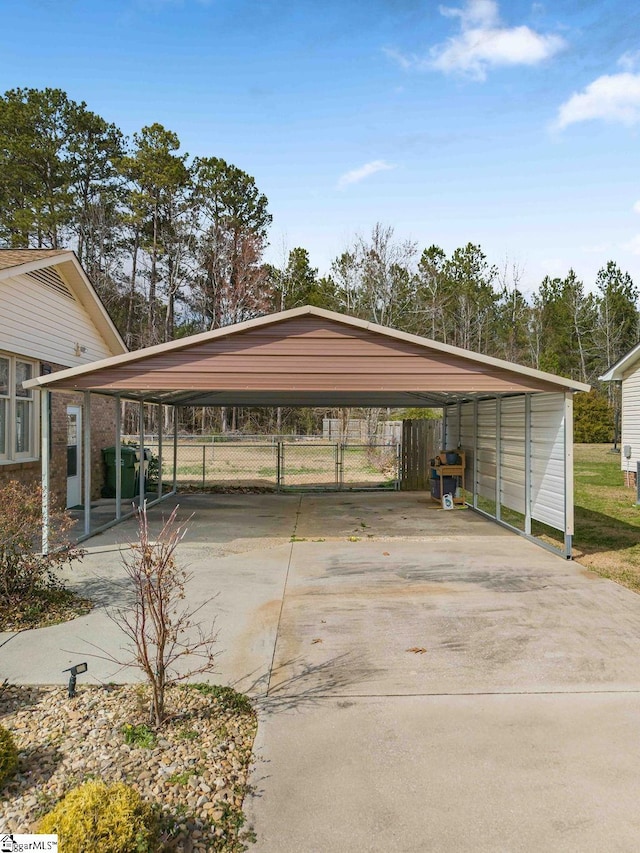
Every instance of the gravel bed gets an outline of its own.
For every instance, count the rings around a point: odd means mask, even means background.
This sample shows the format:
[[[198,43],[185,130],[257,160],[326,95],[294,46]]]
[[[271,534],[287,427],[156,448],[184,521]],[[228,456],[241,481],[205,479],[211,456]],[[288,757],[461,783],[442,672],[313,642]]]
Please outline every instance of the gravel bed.
[[[13,733],[19,752],[18,774],[0,792],[0,826],[4,832],[27,832],[67,791],[89,778],[100,778],[107,782],[124,781],[135,787],[144,798],[161,806],[165,822],[164,849],[179,851],[242,851],[253,836],[244,826],[242,808],[256,727],[256,715],[246,699],[230,689],[206,685],[172,687],[166,695],[170,719],[157,734],[143,727],[148,720],[148,694],[145,686],[80,686],[76,698],[68,699],[66,688],[0,685],[0,723]],[[142,726],[136,746],[125,743],[124,725]],[[147,746],[139,745],[146,735]]]

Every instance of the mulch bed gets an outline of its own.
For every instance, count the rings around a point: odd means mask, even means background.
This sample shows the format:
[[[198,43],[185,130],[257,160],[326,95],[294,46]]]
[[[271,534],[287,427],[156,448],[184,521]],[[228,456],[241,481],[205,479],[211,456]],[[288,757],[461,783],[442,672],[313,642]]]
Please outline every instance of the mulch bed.
[[[76,594],[66,588],[52,588],[34,591],[28,598],[14,601],[5,601],[0,604],[0,631],[13,632],[28,629],[45,627],[67,621],[88,613],[93,607],[93,602]]]

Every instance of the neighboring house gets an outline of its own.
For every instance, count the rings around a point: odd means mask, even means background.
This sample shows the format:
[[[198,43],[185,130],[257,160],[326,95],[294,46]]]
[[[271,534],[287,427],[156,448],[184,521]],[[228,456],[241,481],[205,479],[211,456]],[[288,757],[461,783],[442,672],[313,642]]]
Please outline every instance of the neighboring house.
[[[630,472],[630,480],[635,484],[636,479],[637,465],[640,461],[640,344],[638,344],[607,371],[600,379],[604,381],[620,381],[622,389],[621,400],[621,467],[623,471]],[[625,448],[629,448],[630,456],[625,456]]]
[[[65,250],[0,250],[0,487],[12,479],[37,484],[41,479],[39,437],[39,392],[22,388],[24,380],[127,352],[125,345],[73,252]],[[56,504],[66,506],[82,504],[82,437],[83,397],[80,393],[53,394],[51,420],[51,492]],[[114,443],[114,401],[93,396],[91,410],[92,434],[92,498],[99,497],[103,479],[101,449]]]

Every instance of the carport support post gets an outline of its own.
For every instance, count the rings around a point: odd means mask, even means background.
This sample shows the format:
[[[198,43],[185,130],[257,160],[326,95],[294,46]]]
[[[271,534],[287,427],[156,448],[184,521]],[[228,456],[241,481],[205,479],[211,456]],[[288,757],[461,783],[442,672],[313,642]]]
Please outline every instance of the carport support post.
[[[139,508],[143,506],[145,498],[145,484],[144,455],[145,428],[144,423],[145,412],[144,409],[144,401],[141,400],[139,404]]]
[[[163,446],[163,422],[164,408],[161,402],[158,406],[158,485],[157,494],[159,499],[162,495],[162,468]]]
[[[478,482],[478,400],[476,396],[473,402],[474,431],[473,464],[473,507],[477,509],[478,503],[478,490],[477,486]]]
[[[121,400],[120,395],[116,395],[115,400],[116,409],[115,414],[115,495],[116,504],[115,517],[117,521],[121,520],[122,480],[122,475],[121,466],[122,462],[121,451]]]
[[[46,390],[40,390],[41,419],[41,490],[42,512],[42,553],[46,555],[49,551],[49,520],[50,498],[50,435],[49,431],[50,419],[50,392]]]
[[[525,512],[524,531],[526,535],[531,535],[531,479],[531,451],[532,439],[531,420],[532,416],[531,409],[531,398],[530,394],[525,394],[525,459],[524,482],[524,500]]]
[[[495,469],[496,473],[495,490],[495,515],[498,522],[501,518],[501,503],[502,481],[501,450],[501,424],[502,398],[498,395],[496,398],[496,454]]]
[[[91,395],[88,390],[84,394],[83,442],[84,472],[84,535],[89,537],[91,526]]]
[[[172,491],[176,492],[177,482],[177,450],[178,446],[177,442],[178,436],[178,409],[174,404],[173,409],[173,474]]]
[[[565,518],[565,533],[564,537],[565,551],[565,557],[570,560],[572,556],[572,540],[574,532],[574,484],[573,461],[573,392],[565,392],[564,440],[565,462],[564,470]]]

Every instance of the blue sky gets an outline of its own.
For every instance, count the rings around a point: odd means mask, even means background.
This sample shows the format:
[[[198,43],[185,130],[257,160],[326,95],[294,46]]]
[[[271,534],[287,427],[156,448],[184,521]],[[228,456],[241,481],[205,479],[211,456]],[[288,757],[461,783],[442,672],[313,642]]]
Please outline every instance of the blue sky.
[[[640,126],[640,7],[617,0],[557,0],[547,3],[465,0],[442,3],[408,0],[141,0],[0,0],[0,88],[58,86],[130,134],[155,120],[176,131],[189,154],[222,156],[253,175],[268,199],[274,219],[268,259],[280,264],[284,250],[303,245],[322,273],[357,233],[366,234],[377,221],[394,227],[397,239],[414,239],[421,248],[436,242],[448,252],[470,241],[481,244],[491,263],[519,265],[524,290],[534,289],[545,274],[564,275],[572,265],[590,290],[598,268],[612,258],[640,284],[640,199],[638,130]]]

